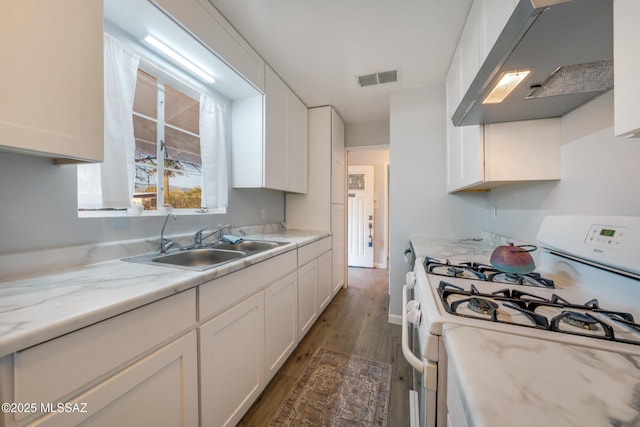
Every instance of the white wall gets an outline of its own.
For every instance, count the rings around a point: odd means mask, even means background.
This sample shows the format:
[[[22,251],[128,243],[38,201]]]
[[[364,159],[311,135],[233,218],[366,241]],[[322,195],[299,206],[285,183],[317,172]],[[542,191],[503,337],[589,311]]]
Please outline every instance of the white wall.
[[[25,251],[159,236],[164,217],[84,218],[77,218],[77,192],[76,167],[72,165],[54,166],[49,159],[0,152],[0,255]],[[204,215],[180,216],[168,226],[167,234],[175,234],[193,232],[205,226],[214,227],[218,224],[247,225],[282,222],[284,218],[284,196],[282,192],[265,190],[230,190],[229,197],[230,207],[226,215]],[[267,209],[268,217],[265,221],[260,217],[262,207]]]
[[[387,238],[384,225],[387,220],[387,195],[385,192],[385,185],[386,165],[389,161],[389,149],[382,150],[364,150],[348,151],[348,165],[372,165],[374,168],[374,239],[373,245],[374,253],[374,266],[381,268],[387,268],[387,262],[385,248]]]
[[[640,139],[626,139],[613,137],[613,93],[611,92],[562,117],[562,180],[553,183],[519,184],[495,189],[488,193],[488,208],[485,214],[485,228],[489,231],[534,243],[537,230],[544,216],[552,214],[591,214],[640,216]],[[497,215],[494,220],[490,208],[494,204],[497,208]]]
[[[389,145],[389,120],[384,120],[382,121],[377,121],[353,123],[345,124],[345,147],[355,147],[379,145]]]
[[[479,237],[481,232],[486,204],[485,196],[481,194],[470,194],[450,195],[446,193],[446,145],[445,112],[445,88],[444,83],[425,87],[404,89],[392,92],[390,96],[390,303],[389,314],[396,322],[401,313],[402,291],[405,275],[409,268],[404,259],[404,251],[409,245],[409,238],[413,235],[423,235],[447,237]]]

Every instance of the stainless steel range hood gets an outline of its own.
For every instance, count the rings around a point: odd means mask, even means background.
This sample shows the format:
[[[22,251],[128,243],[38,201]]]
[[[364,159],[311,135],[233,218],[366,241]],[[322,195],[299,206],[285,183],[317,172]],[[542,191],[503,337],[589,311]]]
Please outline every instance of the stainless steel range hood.
[[[520,0],[509,20],[452,117],[455,126],[559,117],[576,108],[610,89],[613,83],[612,59],[613,55],[613,0]],[[483,100],[505,72],[530,70],[530,74],[501,104],[482,104]],[[553,79],[563,82],[565,87],[556,87],[540,92]],[[562,66],[571,71],[566,78],[555,72]],[[583,69],[582,64],[595,65],[595,74]],[[533,91],[535,97],[527,99]]]

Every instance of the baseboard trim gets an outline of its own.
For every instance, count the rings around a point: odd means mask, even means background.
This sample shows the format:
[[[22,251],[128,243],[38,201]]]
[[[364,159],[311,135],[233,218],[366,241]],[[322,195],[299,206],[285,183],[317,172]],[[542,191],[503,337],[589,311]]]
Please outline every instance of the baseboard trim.
[[[389,314],[388,319],[388,323],[392,324],[401,325],[402,325],[402,316]]]

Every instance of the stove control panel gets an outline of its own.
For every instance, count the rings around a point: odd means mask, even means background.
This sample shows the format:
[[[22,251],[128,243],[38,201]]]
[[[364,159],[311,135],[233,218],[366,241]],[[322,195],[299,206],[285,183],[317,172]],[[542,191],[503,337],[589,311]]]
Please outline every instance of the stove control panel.
[[[622,216],[559,215],[553,216],[545,217],[538,232],[537,239],[541,247],[587,261],[593,262],[600,266],[633,274],[640,278],[640,217]]]
[[[607,248],[617,250],[621,249],[628,228],[625,227],[615,226],[591,225],[590,229],[586,237],[585,242],[588,245],[596,247]]]

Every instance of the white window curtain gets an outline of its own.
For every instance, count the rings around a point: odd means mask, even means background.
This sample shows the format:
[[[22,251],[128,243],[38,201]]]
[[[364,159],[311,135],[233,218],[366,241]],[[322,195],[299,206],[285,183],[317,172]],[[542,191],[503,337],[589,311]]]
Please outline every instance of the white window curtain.
[[[95,209],[100,208],[125,208],[131,205],[135,181],[135,141],[133,127],[133,107],[138,65],[140,60],[138,56],[122,47],[117,41],[105,34],[104,41],[104,73],[105,79],[104,98],[104,163],[98,164],[78,165],[78,202],[79,208]]]
[[[228,205],[228,185],[225,131],[225,105],[202,93],[200,99],[200,119],[199,124],[202,167],[202,205],[217,213],[225,213]]]

